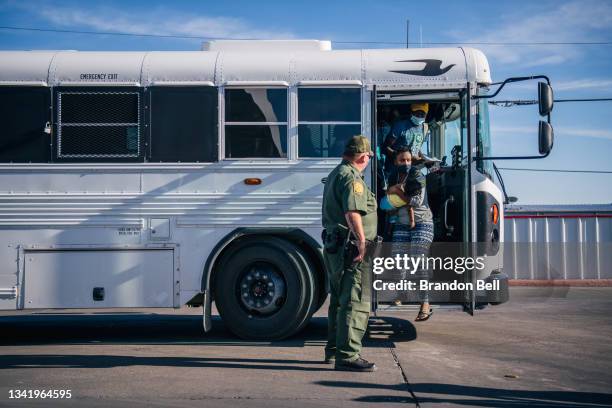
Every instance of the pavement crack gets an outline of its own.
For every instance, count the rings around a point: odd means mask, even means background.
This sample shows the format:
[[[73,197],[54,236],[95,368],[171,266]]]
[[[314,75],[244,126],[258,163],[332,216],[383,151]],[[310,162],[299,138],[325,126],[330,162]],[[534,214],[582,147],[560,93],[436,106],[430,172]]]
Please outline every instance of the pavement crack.
[[[398,357],[393,344],[391,344],[388,348],[397,366],[399,367],[404,383],[415,403],[415,408],[421,408],[420,404],[415,394],[412,389],[411,385],[405,372]]]

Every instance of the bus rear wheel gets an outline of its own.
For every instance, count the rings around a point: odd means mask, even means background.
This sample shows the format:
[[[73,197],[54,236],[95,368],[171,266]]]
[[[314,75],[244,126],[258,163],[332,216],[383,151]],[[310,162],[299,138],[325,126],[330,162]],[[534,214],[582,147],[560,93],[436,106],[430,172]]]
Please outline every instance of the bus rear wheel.
[[[215,304],[227,328],[235,334],[245,339],[276,340],[290,336],[305,326],[317,306],[318,289],[316,281],[309,269],[308,259],[301,249],[289,242],[279,238],[270,236],[264,236],[245,240],[230,247],[220,259],[214,279]]]

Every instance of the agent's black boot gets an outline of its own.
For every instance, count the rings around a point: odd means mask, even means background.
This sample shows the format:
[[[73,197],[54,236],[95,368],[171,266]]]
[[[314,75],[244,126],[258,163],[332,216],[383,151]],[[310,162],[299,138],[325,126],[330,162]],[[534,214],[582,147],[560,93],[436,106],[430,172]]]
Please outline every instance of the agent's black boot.
[[[335,370],[340,371],[368,372],[376,371],[376,367],[374,363],[369,362],[359,356],[357,359],[350,361],[340,360],[336,360],[335,365]]]

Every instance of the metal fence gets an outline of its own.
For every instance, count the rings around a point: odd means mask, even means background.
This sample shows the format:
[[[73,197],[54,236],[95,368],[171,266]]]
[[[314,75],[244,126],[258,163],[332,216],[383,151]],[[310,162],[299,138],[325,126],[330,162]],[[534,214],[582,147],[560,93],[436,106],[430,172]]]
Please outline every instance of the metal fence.
[[[504,269],[511,279],[612,279],[612,205],[585,205],[563,206],[552,205],[550,206],[507,206],[505,210],[504,233]]]

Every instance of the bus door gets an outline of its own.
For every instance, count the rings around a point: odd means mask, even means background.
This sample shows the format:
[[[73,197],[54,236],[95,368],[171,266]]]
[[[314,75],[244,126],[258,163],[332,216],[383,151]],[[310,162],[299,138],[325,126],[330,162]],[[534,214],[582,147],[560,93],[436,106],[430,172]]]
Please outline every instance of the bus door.
[[[464,90],[458,94],[458,101],[445,106],[443,118],[438,125],[433,125],[430,134],[429,154],[441,158],[440,165],[428,172],[426,179],[429,203],[434,219],[434,239],[429,256],[432,261],[429,283],[450,284],[450,289],[434,290],[428,292],[430,303],[441,305],[461,305],[465,311],[472,313],[474,308],[474,292],[468,284],[473,282],[473,274],[464,264],[466,258],[470,256],[473,217],[472,190],[472,176],[470,154],[474,132],[473,112],[468,92]]]
[[[431,304],[459,306],[472,313],[474,305],[474,294],[465,283],[472,282],[472,274],[461,266],[452,268],[433,261],[439,258],[463,259],[468,256],[472,230],[471,171],[468,165],[469,161],[470,138],[474,131],[470,114],[470,99],[467,91],[448,93],[439,92],[412,94],[399,91],[389,92],[373,90],[372,95],[372,141],[374,146],[382,146],[384,115],[392,115],[409,107],[411,102],[429,102],[429,110],[427,118],[429,136],[422,148],[424,154],[439,161],[432,168],[422,170],[426,176],[428,202],[433,214],[434,240],[429,254],[431,268],[426,279],[429,284],[454,282],[467,289],[453,290],[433,290],[427,292]],[[397,310],[418,307],[423,294],[416,290],[374,290],[373,310]],[[374,160],[372,166],[372,185],[379,201],[385,196],[381,186],[380,160]],[[399,282],[404,276],[385,272],[381,275],[373,275],[373,282],[381,278],[386,281]],[[391,256],[396,244],[392,243],[390,235],[386,237],[381,256]],[[379,217],[379,235],[384,235],[388,217],[381,213]],[[407,276],[407,281],[413,280],[420,286],[420,278]]]

